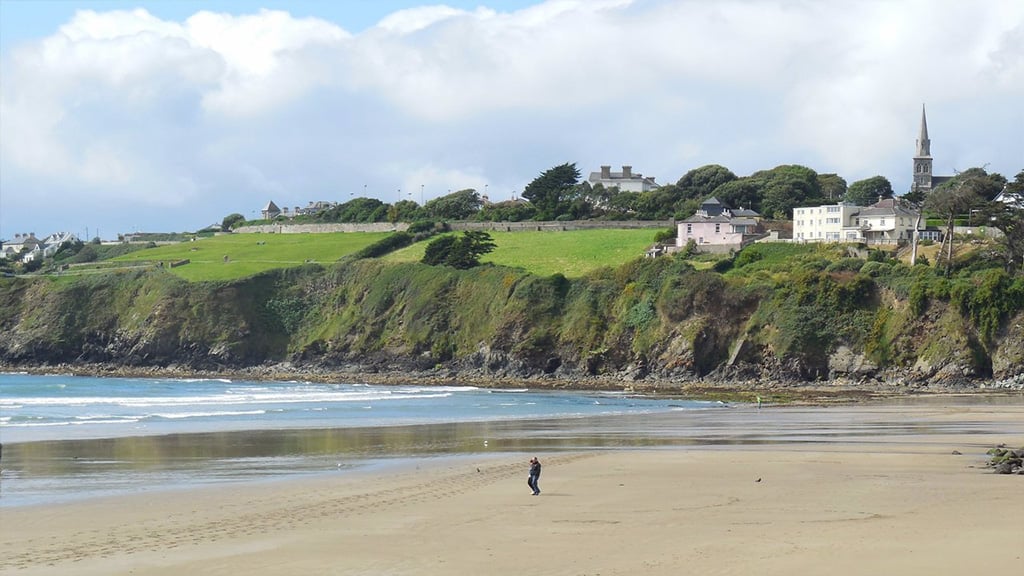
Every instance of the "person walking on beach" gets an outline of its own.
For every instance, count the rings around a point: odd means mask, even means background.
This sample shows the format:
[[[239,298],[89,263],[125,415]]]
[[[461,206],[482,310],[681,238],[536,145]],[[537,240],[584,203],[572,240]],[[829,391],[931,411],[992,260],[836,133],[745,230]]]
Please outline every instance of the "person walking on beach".
[[[528,484],[532,491],[532,495],[540,495],[539,483],[539,479],[541,472],[541,464],[538,459],[535,457],[530,460],[530,467],[528,480]]]

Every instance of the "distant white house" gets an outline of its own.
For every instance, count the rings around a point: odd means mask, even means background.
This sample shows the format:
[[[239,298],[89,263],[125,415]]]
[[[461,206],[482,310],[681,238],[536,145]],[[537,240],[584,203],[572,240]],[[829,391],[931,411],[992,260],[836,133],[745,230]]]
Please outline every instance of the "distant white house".
[[[811,207],[799,207],[794,209],[793,224],[793,240],[799,242],[856,242],[893,244],[911,240],[918,213],[895,199],[885,199],[866,207],[843,203]],[[925,231],[923,219],[919,231]]]
[[[271,200],[264,207],[261,211],[262,219],[267,220],[272,220],[281,214],[280,208]]]
[[[1024,199],[1022,199],[1021,195],[1013,194],[1007,191],[1005,185],[1004,188],[994,199],[994,201],[1003,203],[1013,208],[1024,208]]]
[[[0,247],[0,255],[5,258],[14,258],[23,253],[30,253],[38,248],[38,246],[41,242],[32,232],[25,234],[16,234],[12,240],[4,241],[2,247]]]
[[[314,215],[339,205],[335,202],[325,201],[310,201],[306,207],[295,206],[292,211],[286,206],[282,208],[278,207],[272,200],[261,209],[261,215],[264,220],[273,220],[279,216],[283,216],[290,219],[302,215]]]
[[[4,241],[0,251],[0,258],[16,258],[20,256],[22,261],[27,262],[53,256],[64,242],[77,242],[78,238],[75,234],[67,232],[57,232],[48,236],[41,240],[32,233],[22,234],[15,234],[14,240]]]
[[[611,166],[601,166],[599,172],[591,172],[587,181],[593,186],[600,184],[605,188],[617,188],[621,191],[636,192],[645,192],[660,187],[656,183],[654,177],[645,177],[639,173],[633,173],[632,166],[622,165],[622,172],[611,172]]]

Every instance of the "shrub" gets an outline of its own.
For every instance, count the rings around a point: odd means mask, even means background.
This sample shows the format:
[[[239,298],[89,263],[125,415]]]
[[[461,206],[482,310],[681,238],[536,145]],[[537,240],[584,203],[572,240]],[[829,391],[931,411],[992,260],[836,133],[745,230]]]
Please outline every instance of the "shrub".
[[[491,252],[496,246],[490,235],[482,231],[466,231],[460,236],[443,236],[432,241],[427,246],[422,260],[423,264],[436,265],[447,265],[459,269],[468,269],[479,265],[479,258],[484,254]]]
[[[407,246],[413,243],[413,236],[406,232],[399,231],[363,248],[352,255],[353,259],[373,258],[380,257],[399,249]]]
[[[874,261],[869,261],[864,263],[860,270],[860,273],[873,277],[877,277],[890,273],[892,269],[887,263]]]
[[[668,240],[676,238],[677,230],[676,228],[670,228],[658,231],[654,237],[654,242],[658,243],[662,243]],[[689,242],[693,242],[692,238]]]
[[[825,268],[829,272],[841,272],[846,271],[855,272],[859,272],[865,264],[864,260],[857,258],[845,258],[832,263]]]

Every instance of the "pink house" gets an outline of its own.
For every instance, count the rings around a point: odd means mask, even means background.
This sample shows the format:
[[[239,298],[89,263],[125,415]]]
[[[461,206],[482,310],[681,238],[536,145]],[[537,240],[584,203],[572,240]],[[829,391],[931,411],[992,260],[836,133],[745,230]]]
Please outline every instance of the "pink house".
[[[760,215],[752,210],[743,209],[733,210],[712,196],[704,201],[696,214],[678,223],[676,243],[678,249],[683,248],[692,239],[700,250],[710,252],[726,251],[732,249],[739,249],[759,236],[761,232]]]

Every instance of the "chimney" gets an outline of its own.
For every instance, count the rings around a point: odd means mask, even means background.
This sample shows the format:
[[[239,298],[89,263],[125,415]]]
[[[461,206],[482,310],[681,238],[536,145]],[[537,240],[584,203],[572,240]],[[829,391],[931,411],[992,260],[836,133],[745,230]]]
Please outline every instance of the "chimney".
[[[609,165],[607,166],[601,166],[601,177],[603,180],[607,180],[611,178],[611,166]]]
[[[623,165],[622,168],[622,176],[625,180],[626,179],[632,178],[632,167],[627,165]]]

